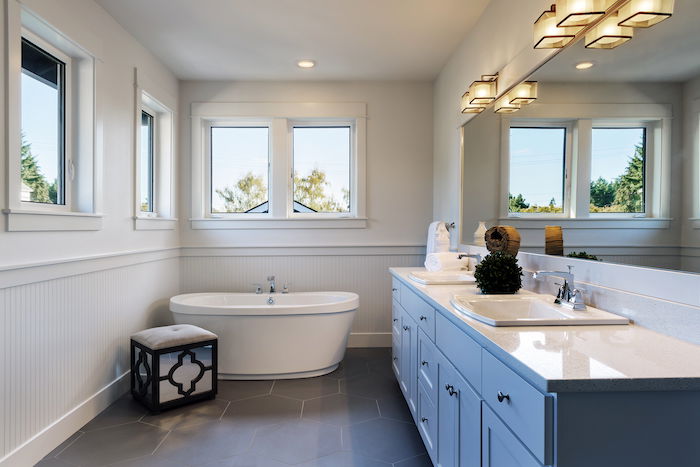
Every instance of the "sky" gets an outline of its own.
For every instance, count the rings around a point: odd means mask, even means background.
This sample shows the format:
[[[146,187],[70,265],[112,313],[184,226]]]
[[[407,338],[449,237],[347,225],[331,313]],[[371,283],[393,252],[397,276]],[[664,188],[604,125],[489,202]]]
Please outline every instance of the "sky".
[[[553,197],[556,204],[561,206],[563,193],[564,132],[563,128],[511,128],[510,147],[511,154],[510,173],[510,193],[514,195],[523,194],[527,203],[542,205],[547,205]],[[593,128],[591,181],[602,177],[610,182],[623,173],[630,157],[634,154],[635,145],[641,142],[644,130],[640,128]]]
[[[249,172],[262,176],[265,183],[269,186],[268,162],[269,154],[268,148],[269,134],[268,128],[233,127],[214,127],[212,131],[212,186],[214,190],[232,186]],[[334,196],[342,202],[342,190],[349,188],[350,174],[350,127],[330,128],[316,128],[295,128],[293,149],[294,153],[294,170],[301,176],[308,175],[316,167],[325,171],[329,184],[325,191]],[[212,201],[214,210],[225,210],[223,201],[215,192]]]

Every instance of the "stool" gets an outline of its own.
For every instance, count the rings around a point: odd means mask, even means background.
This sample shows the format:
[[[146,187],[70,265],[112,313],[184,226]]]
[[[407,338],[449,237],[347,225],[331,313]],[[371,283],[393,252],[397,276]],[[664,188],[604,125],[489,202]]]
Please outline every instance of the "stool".
[[[204,399],[213,399],[217,392],[217,335],[193,325],[182,324],[152,328],[142,331],[131,336],[131,392],[133,397],[154,413]]]

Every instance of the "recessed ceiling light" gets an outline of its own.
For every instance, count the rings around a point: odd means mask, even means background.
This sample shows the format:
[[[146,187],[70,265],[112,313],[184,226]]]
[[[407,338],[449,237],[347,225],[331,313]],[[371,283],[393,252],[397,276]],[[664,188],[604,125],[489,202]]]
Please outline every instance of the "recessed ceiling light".
[[[580,70],[584,70],[592,68],[594,65],[594,63],[592,62],[581,62],[575,65],[575,67],[576,69]]]
[[[315,67],[316,63],[314,60],[308,59],[302,59],[297,62],[298,67],[307,69]]]

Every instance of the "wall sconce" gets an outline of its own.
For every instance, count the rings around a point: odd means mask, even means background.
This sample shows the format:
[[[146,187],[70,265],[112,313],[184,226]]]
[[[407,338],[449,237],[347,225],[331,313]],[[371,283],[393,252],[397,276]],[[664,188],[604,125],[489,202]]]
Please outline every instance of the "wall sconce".
[[[557,25],[556,10],[556,6],[552,5],[550,10],[543,12],[541,16],[537,19],[534,25],[534,48],[539,49],[543,49],[562,48],[568,44],[583,27],[560,27]]]
[[[517,111],[522,107],[518,104],[512,104],[512,97],[510,93],[507,94],[498,99],[495,104],[494,109],[495,113],[512,113]]]
[[[645,28],[652,26],[672,16],[674,8],[674,0],[631,0],[619,10],[619,26]]]
[[[557,26],[562,27],[568,27],[587,26],[604,15],[606,11],[616,0],[558,0],[556,6],[556,16]]]
[[[461,112],[465,114],[470,113],[481,113],[485,108],[484,106],[476,105],[470,103],[469,97],[469,93],[465,92],[462,97],[461,102]]]
[[[519,84],[512,89],[508,94],[510,98],[509,103],[519,105],[526,105],[531,103],[537,99],[538,91],[538,85],[537,81],[526,81]]]
[[[494,101],[497,95],[497,81],[498,75],[482,75],[481,80],[472,82],[468,91],[470,97],[469,104],[486,105]]]
[[[619,46],[630,40],[633,36],[633,29],[629,27],[619,26],[620,21],[617,13],[608,17],[590,30],[585,37],[585,48],[613,49]]]

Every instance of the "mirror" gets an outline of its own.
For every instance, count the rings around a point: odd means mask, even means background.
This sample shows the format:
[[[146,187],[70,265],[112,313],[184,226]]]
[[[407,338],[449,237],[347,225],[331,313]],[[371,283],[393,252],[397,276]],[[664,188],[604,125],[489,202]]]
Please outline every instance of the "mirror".
[[[463,163],[462,243],[471,243],[479,221],[485,221],[488,227],[498,224],[514,225],[522,235],[522,251],[544,253],[544,226],[551,225],[563,226],[565,254],[582,251],[608,262],[700,272],[700,168],[698,150],[700,99],[700,13],[696,0],[676,0],[674,16],[648,29],[635,28],[633,38],[615,49],[585,49],[583,39],[558,53],[527,79],[538,81],[538,100],[513,113],[495,113],[493,105],[463,125]]]

